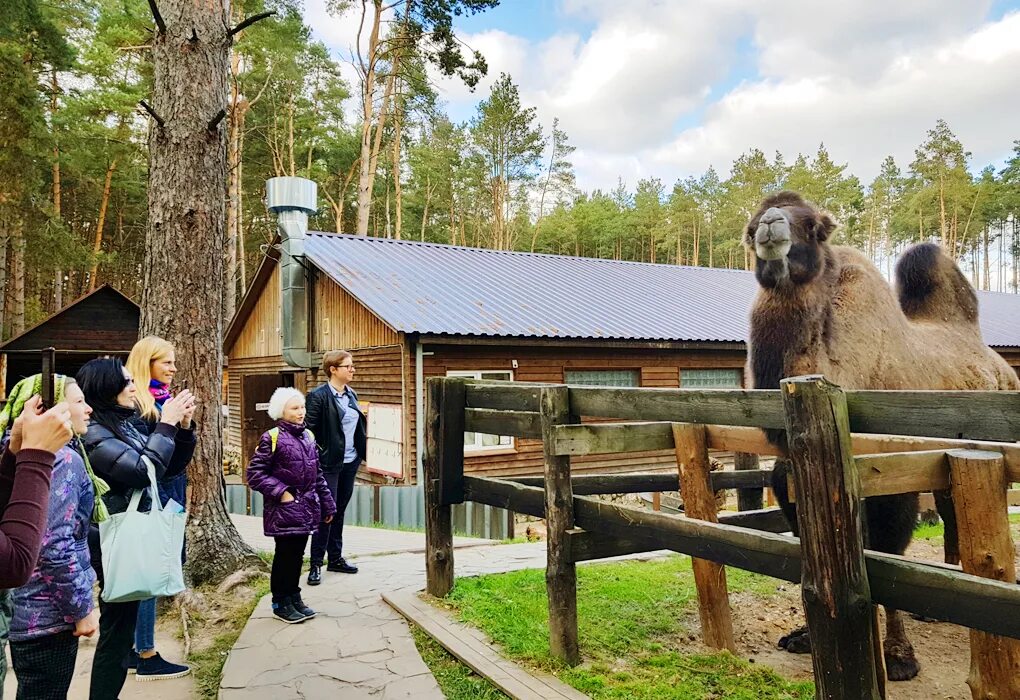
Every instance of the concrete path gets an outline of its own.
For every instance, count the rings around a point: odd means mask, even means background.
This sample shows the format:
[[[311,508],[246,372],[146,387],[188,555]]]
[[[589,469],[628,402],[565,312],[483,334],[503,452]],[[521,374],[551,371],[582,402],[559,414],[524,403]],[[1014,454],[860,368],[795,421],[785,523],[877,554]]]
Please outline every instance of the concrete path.
[[[272,617],[269,595],[261,600],[225,663],[220,699],[294,700],[308,698],[395,700],[399,699],[440,700],[443,696],[435,680],[418,653],[406,622],[381,599],[381,592],[424,589],[424,557],[417,553],[404,553],[385,556],[358,558],[359,575],[325,574],[322,586],[303,588],[303,600],[318,612],[318,617],[300,625],[287,625]],[[455,574],[460,577],[545,566],[545,542],[523,544],[461,548],[455,552]],[[664,553],[652,553],[625,558],[654,558]]]

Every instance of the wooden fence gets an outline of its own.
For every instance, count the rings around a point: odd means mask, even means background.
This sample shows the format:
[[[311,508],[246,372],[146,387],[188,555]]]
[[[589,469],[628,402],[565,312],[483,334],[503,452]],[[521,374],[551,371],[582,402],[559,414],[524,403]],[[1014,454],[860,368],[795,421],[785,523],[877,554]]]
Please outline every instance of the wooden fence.
[[[471,500],[547,519],[547,580],[551,653],[572,664],[579,662],[575,563],[633,552],[667,549],[693,556],[702,632],[707,645],[734,649],[724,568],[729,565],[801,584],[813,650],[812,660],[818,698],[884,698],[884,674],[873,602],[971,628],[971,687],[975,697],[1020,698],[1020,605],[1006,500],[1007,484],[1020,481],[1020,433],[1020,392],[844,392],[818,376],[785,379],[779,391],[724,391],[598,388],[437,378],[429,379],[425,467],[427,592],[441,598],[453,585],[451,505]],[[942,490],[952,491],[958,523],[962,569],[863,549],[861,497]],[[767,471],[710,472],[708,449],[767,455],[776,453],[763,436],[761,427],[787,430],[802,539],[779,534],[787,529],[777,508],[716,516],[715,489],[760,488],[767,484]],[[513,480],[465,476],[463,465],[464,431],[542,439],[545,457],[545,477]],[[570,476],[571,456],[676,449],[678,474]],[[591,498],[598,494],[672,490],[679,488],[685,505],[684,515],[660,513]]]

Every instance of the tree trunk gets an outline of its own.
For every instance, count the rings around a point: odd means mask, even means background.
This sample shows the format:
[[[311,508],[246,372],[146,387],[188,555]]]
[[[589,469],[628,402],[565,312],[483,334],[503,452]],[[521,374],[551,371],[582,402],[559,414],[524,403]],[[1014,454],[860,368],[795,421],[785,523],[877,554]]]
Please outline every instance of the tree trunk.
[[[396,98],[394,98],[394,130],[392,154],[392,165],[394,188],[395,224],[394,229],[394,238],[398,240],[402,239],[402,199],[400,157],[401,137],[401,117],[399,111],[396,107]]]
[[[102,248],[103,234],[110,195],[112,177],[118,159],[114,158],[110,163],[106,172],[103,190],[96,228],[93,247],[93,255],[89,275],[89,292],[94,291],[97,287],[98,265],[98,257]]]
[[[238,218],[236,224],[237,233],[238,259],[240,286],[240,294],[242,295],[247,292],[247,275],[245,233],[243,222],[243,198],[244,194],[243,183],[243,155],[245,136],[244,130],[240,129],[238,137],[238,159],[236,168],[238,185],[237,194],[237,206]]]
[[[0,339],[9,338],[6,334],[7,312],[7,301],[9,297],[7,288],[8,278],[8,253],[11,237],[11,226],[13,214],[0,204]]]
[[[373,135],[376,64],[379,59],[379,38],[381,19],[381,0],[371,0],[374,10],[368,48],[368,61],[361,61],[362,75],[362,112],[361,163],[358,194],[358,204],[357,235],[365,236],[368,232],[374,176],[372,152]],[[362,0],[362,24],[363,22],[369,0]],[[377,128],[381,133],[382,125],[381,121]]]
[[[52,199],[55,217],[59,222],[62,218],[62,194],[60,156],[59,143],[54,135],[52,174]],[[51,128],[55,128],[55,116],[59,105],[58,101],[59,85],[57,72],[54,68],[51,72],[51,100],[50,104]],[[53,299],[54,305],[53,312],[59,311],[63,305],[62,297],[63,285],[63,273],[58,263],[54,277],[54,294]]]
[[[11,335],[15,336],[23,332],[25,328],[25,243],[23,222],[18,214],[14,214],[12,221],[13,225],[12,238],[12,250],[11,263],[13,275],[13,288],[12,292],[13,302]]]
[[[140,334],[156,334],[175,344],[180,378],[185,379],[200,401],[196,420],[199,427],[195,456],[189,467],[188,575],[192,584],[216,581],[242,568],[265,568],[253,550],[240,538],[227,513],[222,465],[222,416],[221,412],[223,305],[192,303],[201,299],[220,299],[224,286],[224,240],[226,193],[226,135],[223,126],[209,127],[211,119],[227,105],[230,44],[227,3],[208,3],[191,0],[161,0],[160,8],[167,21],[166,31],[157,31],[152,41],[153,81],[152,106],[165,122],[163,126],[152,123],[149,135],[148,215]]]

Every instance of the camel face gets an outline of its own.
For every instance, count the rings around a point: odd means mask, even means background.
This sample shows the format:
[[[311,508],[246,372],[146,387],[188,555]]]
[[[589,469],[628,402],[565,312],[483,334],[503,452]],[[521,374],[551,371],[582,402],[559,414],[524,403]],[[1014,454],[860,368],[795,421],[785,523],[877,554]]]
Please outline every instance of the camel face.
[[[763,288],[773,288],[790,284],[799,285],[809,283],[821,273],[824,263],[824,244],[836,225],[829,215],[817,209],[794,192],[781,192],[766,199],[749,222],[744,234],[744,245],[756,255],[756,277]]]
[[[771,207],[760,217],[754,236],[754,249],[758,258],[765,261],[774,261],[786,258],[792,246],[792,236],[788,218],[784,211],[776,207]]]

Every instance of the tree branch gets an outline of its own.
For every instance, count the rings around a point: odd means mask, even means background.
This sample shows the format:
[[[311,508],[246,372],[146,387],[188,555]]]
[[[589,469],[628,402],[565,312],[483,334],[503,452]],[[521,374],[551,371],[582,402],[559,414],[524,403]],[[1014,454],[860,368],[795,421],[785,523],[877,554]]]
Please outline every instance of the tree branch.
[[[157,123],[160,128],[163,128],[165,125],[165,121],[145,100],[140,100],[139,105],[145,109],[149,114]]]
[[[225,109],[221,109],[208,123],[207,128],[210,131],[215,131],[220,122],[224,119],[227,113]]]
[[[249,26],[257,22],[277,14],[275,10],[261,13],[246,18],[228,32],[228,36],[232,37]]]
[[[166,33],[166,26],[155,0],[148,0],[149,7],[153,16],[156,25],[160,33]]]

